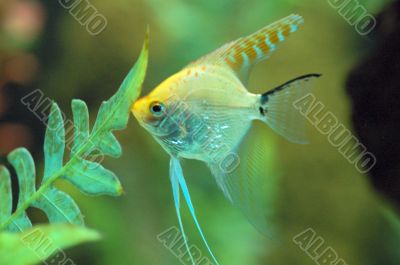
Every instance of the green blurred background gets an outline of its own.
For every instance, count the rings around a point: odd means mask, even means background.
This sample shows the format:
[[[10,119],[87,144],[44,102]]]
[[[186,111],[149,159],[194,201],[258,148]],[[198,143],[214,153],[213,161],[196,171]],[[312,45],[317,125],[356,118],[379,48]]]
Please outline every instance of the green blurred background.
[[[94,0],[90,1],[107,20],[107,28],[97,36],[90,35],[57,1],[40,1],[2,0],[0,4],[1,32],[0,49],[1,75],[0,114],[3,118],[0,127],[0,154],[3,158],[13,147],[24,146],[35,153],[35,160],[41,163],[44,126],[38,121],[15,99],[37,88],[56,101],[69,116],[72,98],[80,98],[88,102],[92,120],[100,103],[114,93],[138,55],[144,38],[146,26],[150,25],[151,32],[149,68],[143,91],[147,93],[163,80],[193,60],[238,37],[249,34],[293,12],[304,16],[305,24],[302,30],[290,37],[270,59],[258,65],[252,73],[249,87],[251,91],[263,92],[300,75],[316,72],[325,74],[317,83],[315,94],[348,128],[352,128],[350,116],[350,102],[344,87],[348,73],[367,53],[371,43],[370,37],[361,37],[327,1],[295,0],[268,1],[254,0],[210,0],[194,1],[172,0]],[[371,187],[367,178],[359,172],[310,125],[311,143],[306,146],[294,145],[271,133],[266,135],[277,164],[284,174],[277,182],[278,202],[275,206],[279,212],[284,239],[280,242],[269,240],[258,233],[235,208],[231,206],[218,189],[208,169],[200,162],[186,161],[184,167],[199,219],[210,244],[221,264],[238,265],[250,265],[315,264],[313,260],[290,240],[310,226],[350,265],[361,264],[400,264],[400,243],[399,234],[380,209],[392,209]],[[66,252],[76,264],[101,265],[180,264],[178,259],[157,240],[156,236],[177,223],[168,176],[169,157],[132,117],[127,130],[116,133],[123,147],[123,157],[117,160],[107,158],[104,164],[120,177],[126,191],[125,195],[119,198],[99,197],[86,197],[66,183],[60,185],[77,200],[85,217],[87,225],[100,231],[104,237],[102,241],[77,247]],[[190,240],[207,253],[186,209],[183,218]],[[378,14],[390,1],[364,0],[359,2],[371,13]],[[30,214],[40,222],[45,220],[41,213],[32,210]]]

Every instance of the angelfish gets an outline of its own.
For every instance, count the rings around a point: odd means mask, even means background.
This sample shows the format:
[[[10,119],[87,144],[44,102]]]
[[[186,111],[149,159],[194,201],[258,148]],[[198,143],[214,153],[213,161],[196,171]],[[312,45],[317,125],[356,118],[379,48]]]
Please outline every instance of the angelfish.
[[[191,254],[183,227],[180,212],[180,199],[181,191],[200,234],[214,262],[218,263],[207,242],[197,219],[180,163],[180,159],[196,159],[206,163],[227,199],[240,208],[249,219],[261,232],[265,231],[265,220],[269,217],[266,209],[261,206],[258,188],[263,185],[257,183],[262,180],[266,172],[258,165],[263,164],[263,154],[265,147],[253,146],[245,156],[240,157],[237,152],[249,131],[254,121],[258,120],[264,123],[277,133],[293,143],[306,144],[304,117],[292,106],[293,102],[308,93],[314,80],[321,75],[317,74],[307,74],[294,79],[262,94],[251,93],[245,88],[250,68],[257,63],[267,58],[277,49],[277,45],[298,29],[304,23],[301,16],[293,14],[261,29],[250,35],[224,45],[215,51],[193,62],[177,73],[165,80],[147,95],[139,99],[133,104],[132,111],[141,126],[149,132],[170,156],[170,178],[178,221],[192,264],[196,262]]]

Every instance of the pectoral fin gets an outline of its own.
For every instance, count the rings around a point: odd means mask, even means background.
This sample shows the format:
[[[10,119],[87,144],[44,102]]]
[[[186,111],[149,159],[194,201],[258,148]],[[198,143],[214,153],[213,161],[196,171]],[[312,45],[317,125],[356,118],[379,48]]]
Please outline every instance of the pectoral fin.
[[[183,227],[181,219],[180,212],[179,194],[180,192],[179,187],[181,188],[186,202],[193,219],[200,234],[205,244],[208,251],[217,265],[219,264],[217,261],[210,248],[199,224],[196,216],[193,204],[192,204],[190,196],[183,173],[179,160],[175,157],[171,157],[170,164],[170,177],[174,196],[175,204],[176,209],[180,226],[184,239],[187,251],[188,251],[192,261],[194,265],[195,263],[193,257],[190,252],[187,239],[184,233]]]
[[[170,179],[172,187],[174,202],[177,215],[178,221],[180,228],[187,252],[188,252],[191,259],[193,265],[195,265],[195,262],[189,248],[188,241],[184,230],[180,212],[180,196],[179,181],[177,177],[175,172],[175,168],[173,166],[172,160],[171,158],[170,167]]]

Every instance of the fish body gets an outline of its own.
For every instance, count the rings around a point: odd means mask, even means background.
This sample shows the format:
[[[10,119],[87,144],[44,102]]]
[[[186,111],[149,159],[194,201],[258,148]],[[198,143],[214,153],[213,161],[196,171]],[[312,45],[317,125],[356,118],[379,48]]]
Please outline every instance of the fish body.
[[[141,123],[150,130],[155,138],[170,155],[181,158],[194,159],[208,162],[239,143],[246,132],[243,126],[250,127],[251,120],[258,117],[257,103],[260,97],[247,91],[237,76],[230,70],[223,67],[209,65],[211,66],[196,66],[185,69],[174,75],[162,83],[151,93],[143,99],[146,103],[139,101],[134,106],[134,112],[144,113],[148,110],[150,102],[162,102],[165,107],[165,112],[162,121],[152,121],[161,123],[154,128],[148,125],[148,121],[155,118],[150,115],[144,117]],[[247,125],[232,122],[238,117],[246,117]],[[223,120],[224,116],[230,117],[234,120]],[[138,110],[142,106],[145,110]]]
[[[180,195],[183,195],[195,223],[205,244],[215,263],[218,263],[211,250],[199,225],[180,164],[180,159],[196,159],[206,163],[220,188],[228,200],[242,211],[256,228],[263,233],[267,233],[267,224],[273,215],[272,211],[262,203],[265,201],[265,192],[261,189],[266,186],[264,182],[269,173],[265,166],[266,148],[261,144],[262,136],[254,141],[247,141],[246,136],[256,120],[260,121],[291,142],[302,144],[306,143],[304,117],[292,106],[293,102],[308,93],[314,80],[321,75],[317,74],[303,75],[261,94],[250,93],[246,87],[250,67],[267,58],[277,49],[278,43],[282,42],[304,22],[300,15],[290,15],[248,36],[226,44],[215,51],[190,64],[164,81],[148,94],[135,102],[132,108],[132,112],[141,125],[149,132],[171,157],[170,166],[170,177],[178,220],[189,254],[190,253],[180,214]],[[196,263],[191,255],[192,264]]]

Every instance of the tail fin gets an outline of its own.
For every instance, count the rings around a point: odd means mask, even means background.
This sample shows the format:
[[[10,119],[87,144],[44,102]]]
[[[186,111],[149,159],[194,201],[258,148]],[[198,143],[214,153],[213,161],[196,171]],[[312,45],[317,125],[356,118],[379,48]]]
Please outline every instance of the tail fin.
[[[261,95],[260,101],[261,105],[259,109],[263,121],[267,124],[276,132],[293,143],[304,144],[308,143],[305,131],[306,131],[306,118],[293,105],[295,101],[304,97],[310,92],[315,79],[321,76],[320,74],[311,74],[299,77],[285,83]]]

